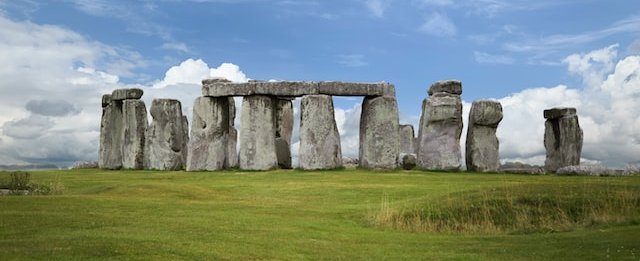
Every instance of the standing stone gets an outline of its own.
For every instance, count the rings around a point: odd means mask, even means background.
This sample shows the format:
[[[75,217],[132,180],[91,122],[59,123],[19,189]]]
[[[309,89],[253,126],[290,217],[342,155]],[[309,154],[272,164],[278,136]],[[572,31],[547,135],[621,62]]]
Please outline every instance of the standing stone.
[[[278,164],[280,168],[288,169],[292,168],[291,161],[291,153],[290,149],[291,139],[293,128],[293,107],[291,99],[286,99],[278,98],[276,106],[276,149],[278,160]]]
[[[302,97],[301,106],[300,140],[299,159],[300,168],[308,170],[321,169],[334,169],[342,166],[342,159],[340,141],[340,137],[334,117],[334,109],[332,97],[327,95],[307,95]]]
[[[184,166],[185,147],[188,139],[185,135],[188,128],[185,124],[185,120],[182,114],[181,104],[178,100],[170,99],[154,99],[150,109],[150,113],[152,117],[152,121],[146,132],[145,153],[145,168],[149,169],[164,170],[181,170]]]
[[[461,82],[453,80],[437,82],[430,87],[429,92],[429,97],[423,101],[418,140],[417,164],[419,168],[435,170],[459,170],[461,166],[460,137],[463,128],[462,115],[462,103],[460,97],[462,91]]]
[[[182,126],[184,142],[183,143],[183,147],[181,151],[182,153],[183,167],[186,167],[186,164],[188,156],[188,152],[189,134],[189,127],[188,120],[187,116],[183,115],[182,116]]]
[[[257,95],[253,95],[243,97],[241,115],[240,138],[239,165],[241,169],[250,170],[269,170],[277,167],[277,160],[275,142],[275,134],[276,130],[275,121],[275,100],[269,96]]]
[[[399,125],[400,148],[400,153],[413,154],[417,153],[416,152],[415,145],[415,135],[413,125]]]
[[[122,168],[122,149],[121,149],[123,130],[124,129],[122,117],[122,102],[113,100],[111,99],[111,95],[106,94],[102,96],[102,105],[103,109],[101,121],[100,134],[99,163],[99,167],[103,169],[118,169]]]
[[[123,134],[122,155],[123,159],[122,163],[122,167],[126,169],[135,169],[139,170],[144,168],[144,154],[145,134],[148,123],[146,107],[143,101],[139,100],[123,100],[123,106],[124,128]]]
[[[473,101],[469,116],[469,125],[467,134],[465,155],[467,170],[479,172],[496,172],[500,169],[499,154],[499,142],[496,135],[497,128],[503,117],[501,104],[496,101],[481,100],[483,101]]]
[[[189,152],[187,158],[187,171],[208,170],[219,170],[225,168],[227,156],[229,127],[229,100],[225,97],[218,98],[210,97],[199,97],[194,101],[193,110],[191,133],[189,141]]]
[[[383,96],[381,97],[365,97],[363,101],[360,123],[359,143],[359,159],[360,167],[370,169],[393,169],[397,167],[398,157],[400,150],[399,117],[397,103],[395,97]]]
[[[580,161],[583,139],[583,132],[579,125],[578,117],[575,108],[553,108],[544,111],[544,116],[546,120],[545,127],[544,143],[546,151],[545,169],[550,172],[554,172],[558,169],[563,167],[570,166],[579,165]]]
[[[225,168],[234,168],[238,167],[237,141],[238,137],[238,132],[235,126],[236,109],[235,105],[235,101],[233,97],[227,97],[229,105],[229,129],[227,151],[227,158]]]

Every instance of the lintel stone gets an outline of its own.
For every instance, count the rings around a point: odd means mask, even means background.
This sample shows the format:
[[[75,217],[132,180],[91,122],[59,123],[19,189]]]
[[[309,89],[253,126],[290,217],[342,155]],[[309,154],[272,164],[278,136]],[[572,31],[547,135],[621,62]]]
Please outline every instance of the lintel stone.
[[[215,97],[232,96],[266,95],[284,97],[300,97],[306,95],[313,95],[320,94],[336,96],[395,96],[395,89],[393,85],[388,83],[360,83],[350,82],[328,81],[317,82],[309,81],[280,81],[276,82],[254,81],[250,81],[246,83],[233,83],[221,81],[218,79],[206,79],[202,81],[202,90],[203,96]]]
[[[143,95],[143,90],[138,88],[131,88],[129,89],[117,89],[112,92],[111,99],[114,100],[119,100],[136,99],[140,99]]]

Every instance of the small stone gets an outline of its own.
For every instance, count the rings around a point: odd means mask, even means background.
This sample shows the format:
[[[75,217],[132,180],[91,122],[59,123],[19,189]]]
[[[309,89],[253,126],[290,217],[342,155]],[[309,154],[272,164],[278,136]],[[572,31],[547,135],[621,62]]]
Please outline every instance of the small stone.
[[[400,153],[399,157],[400,159],[400,166],[405,170],[410,170],[415,168],[417,163],[417,159],[416,154],[412,153]]]

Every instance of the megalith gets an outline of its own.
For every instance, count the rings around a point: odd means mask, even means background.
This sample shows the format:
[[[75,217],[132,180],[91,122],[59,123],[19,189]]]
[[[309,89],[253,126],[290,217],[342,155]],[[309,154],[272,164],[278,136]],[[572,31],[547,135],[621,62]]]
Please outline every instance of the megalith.
[[[399,116],[396,98],[389,96],[384,96],[376,97],[368,96],[363,99],[360,122],[359,143],[359,167],[370,169],[393,169],[397,167],[398,159],[400,149]]]
[[[233,97],[227,97],[229,105],[229,129],[227,149],[227,158],[225,168],[234,168],[238,167],[238,157],[237,148],[238,132],[235,126],[236,110],[235,101]]]
[[[301,106],[300,140],[299,157],[300,168],[308,170],[323,169],[332,169],[342,167],[342,157],[341,152],[340,137],[334,117],[334,109],[332,97],[328,95],[307,95],[302,97]]]
[[[139,100],[123,100],[123,115],[124,121],[123,130],[122,153],[122,167],[125,169],[134,169],[139,170],[144,168],[144,154],[145,134],[148,124],[146,107],[143,101]]]
[[[185,164],[186,146],[188,139],[187,135],[189,126],[185,126],[186,122],[186,117],[183,118],[181,104],[178,100],[172,99],[154,99],[150,108],[150,112],[152,121],[146,132],[144,159],[145,169],[168,170],[182,170]]]
[[[99,167],[103,169],[118,169],[122,168],[122,138],[124,126],[123,126],[122,103],[121,101],[112,100],[112,95],[108,94],[102,95],[102,114],[100,131],[99,158]]]
[[[186,169],[187,171],[210,170],[208,171],[224,169],[227,160],[230,116],[229,98],[223,97],[218,98],[210,97],[198,97],[194,102],[193,107],[192,124],[190,134]]]
[[[417,149],[417,164],[419,168],[434,170],[459,170],[461,166],[460,137],[463,128],[462,115],[462,104],[460,96],[462,92],[462,86],[460,81],[454,80],[435,82],[428,91],[429,97],[424,100],[422,106],[422,112],[419,129]]]
[[[546,149],[545,169],[550,172],[554,172],[558,169],[563,167],[570,166],[579,165],[580,161],[583,139],[583,132],[579,125],[578,117],[575,108],[551,108],[553,109],[544,110],[545,126],[544,144]]]
[[[102,96],[102,103],[103,111],[100,130],[99,167],[105,169],[143,169],[143,160],[145,137],[144,133],[147,127],[147,117],[146,108],[144,102],[139,100],[143,94],[143,90],[136,88],[129,89],[116,89],[110,95],[106,94]]]
[[[288,169],[292,168],[291,159],[291,150],[290,152],[291,139],[293,128],[293,109],[292,98],[278,98],[276,105],[276,151],[278,162],[280,168]]]
[[[496,101],[483,100],[479,101],[473,101],[469,116],[469,122],[466,141],[465,159],[467,170],[479,172],[497,172],[500,166],[499,157],[499,142],[496,135],[497,128],[503,117],[502,108],[501,104]]]
[[[413,125],[408,124],[406,125],[399,125],[400,148],[400,153],[412,154],[416,154],[415,143],[415,136],[414,129]]]
[[[275,139],[276,126],[275,125],[275,99],[269,96],[259,95],[243,96],[241,112],[240,140],[239,159],[239,168],[246,170],[269,170],[277,167],[277,161]]]

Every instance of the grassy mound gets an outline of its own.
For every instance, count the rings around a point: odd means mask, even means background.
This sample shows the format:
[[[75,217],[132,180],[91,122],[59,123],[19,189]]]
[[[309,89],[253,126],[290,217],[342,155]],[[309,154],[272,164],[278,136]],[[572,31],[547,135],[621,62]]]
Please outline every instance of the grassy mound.
[[[445,197],[416,204],[412,206],[395,206],[384,199],[379,210],[369,215],[369,220],[374,226],[416,232],[475,233],[519,233],[568,231],[591,226],[614,224],[640,224],[640,186],[602,184],[592,183],[593,184],[559,185],[543,184],[525,185],[451,194]]]

